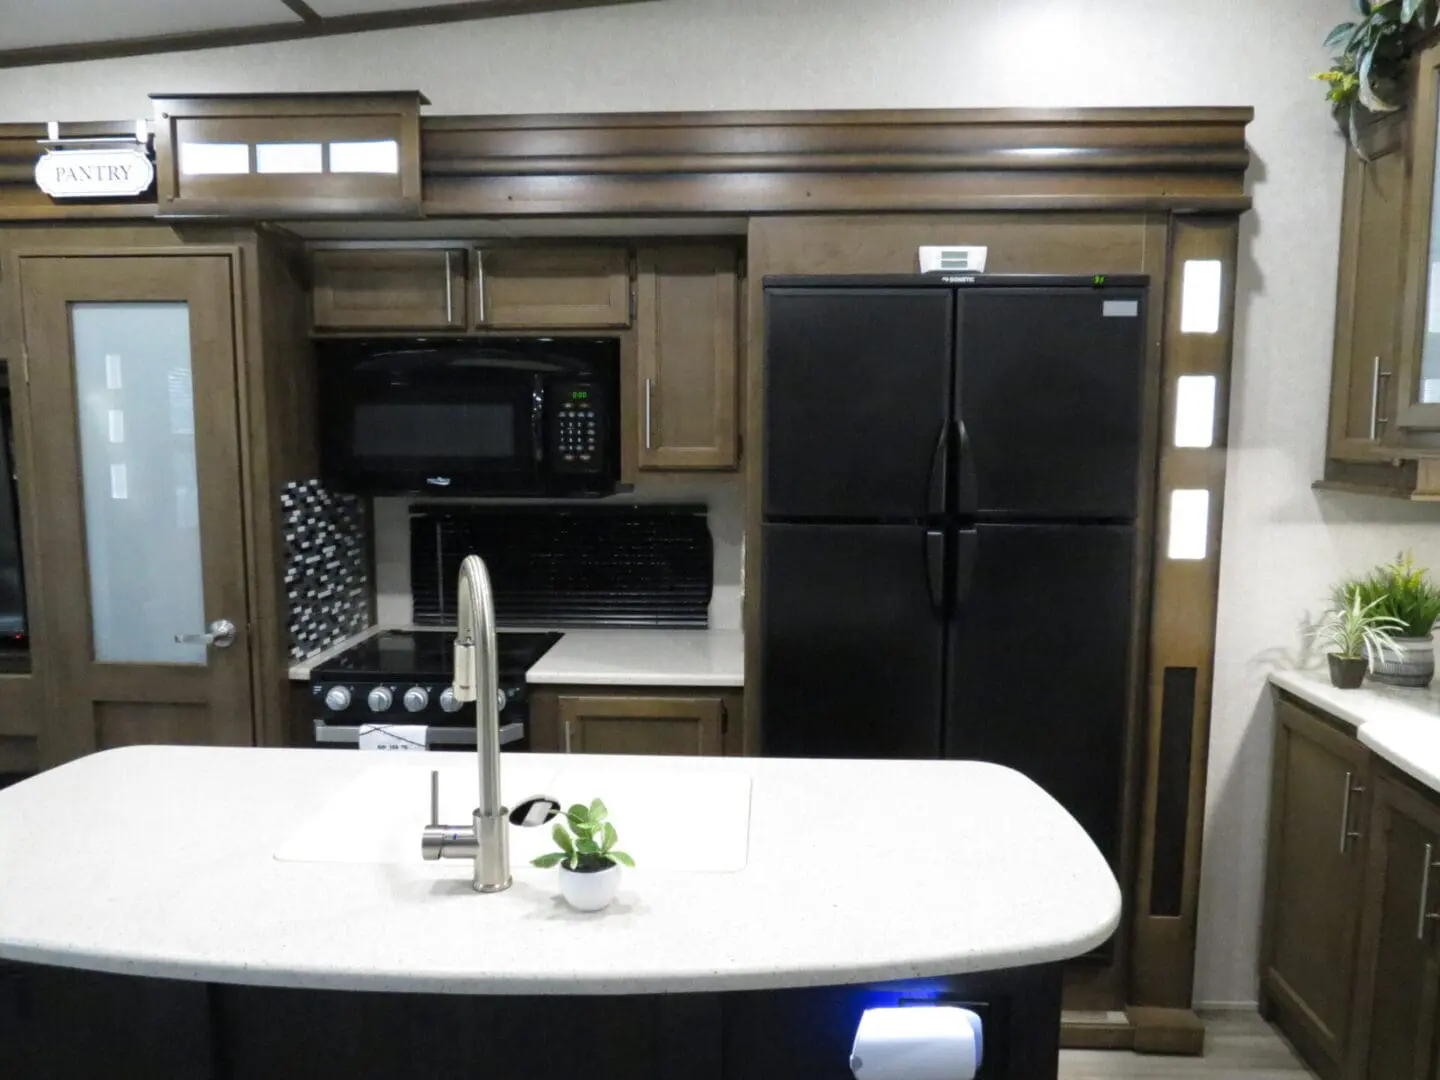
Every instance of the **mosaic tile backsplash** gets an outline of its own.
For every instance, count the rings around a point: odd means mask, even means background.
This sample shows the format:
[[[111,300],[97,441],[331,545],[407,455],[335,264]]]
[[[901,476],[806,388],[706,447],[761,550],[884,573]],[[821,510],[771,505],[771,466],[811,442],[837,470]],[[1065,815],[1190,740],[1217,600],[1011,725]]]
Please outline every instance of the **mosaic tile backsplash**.
[[[288,626],[291,659],[297,661],[309,658],[369,626],[368,516],[365,502],[355,496],[331,493],[317,480],[288,484],[281,496],[283,531],[286,547],[285,582],[289,607]]]

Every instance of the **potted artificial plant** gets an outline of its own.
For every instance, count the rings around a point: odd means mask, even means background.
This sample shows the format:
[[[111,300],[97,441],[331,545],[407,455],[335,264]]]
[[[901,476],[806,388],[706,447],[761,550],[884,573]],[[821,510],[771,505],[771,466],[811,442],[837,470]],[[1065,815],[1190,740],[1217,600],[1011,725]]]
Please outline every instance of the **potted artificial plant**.
[[[1316,629],[1315,636],[1317,645],[1335,647],[1327,655],[1332,684],[1339,689],[1356,689],[1361,686],[1371,657],[1384,654],[1396,648],[1391,632],[1401,628],[1401,622],[1378,610],[1381,600],[1373,600],[1367,606],[1358,594],[1346,586],[1344,596],[1337,596],[1337,604],[1325,616]]]
[[[569,905],[581,911],[598,911],[609,905],[618,892],[622,865],[631,867],[635,865],[631,856],[614,848],[619,838],[614,825],[608,821],[608,809],[598,797],[587,806],[574,804],[553,828],[552,835],[560,850],[542,855],[532,860],[532,865],[543,868],[559,866],[560,892]]]
[[[1411,75],[1409,66],[1416,51],[1436,27],[1440,0],[1354,0],[1356,17],[1335,27],[1326,38],[1323,47],[1334,50],[1330,68],[1315,77],[1327,83],[1327,98],[1338,126],[1346,133],[1355,152],[1365,159],[1362,133],[1364,124],[1371,118],[1398,111],[1404,103]]]
[[[1389,647],[1373,648],[1367,643],[1370,676],[1375,681],[1397,686],[1426,687],[1432,681],[1435,666],[1433,628],[1440,615],[1440,587],[1429,580],[1427,569],[1416,567],[1411,554],[1405,553],[1392,563],[1377,568],[1365,577],[1342,586],[1340,599],[1347,608],[1357,603],[1362,609],[1374,611],[1395,621],[1388,631],[1392,640]]]

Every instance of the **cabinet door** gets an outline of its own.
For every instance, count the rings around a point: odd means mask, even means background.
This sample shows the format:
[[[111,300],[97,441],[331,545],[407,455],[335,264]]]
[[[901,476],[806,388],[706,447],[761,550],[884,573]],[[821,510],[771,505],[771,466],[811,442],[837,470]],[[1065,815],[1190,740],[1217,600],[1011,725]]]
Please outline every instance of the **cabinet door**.
[[[720,247],[664,247],[640,251],[637,287],[637,327],[641,395],[640,467],[645,469],[732,468],[737,464],[738,333],[737,258],[732,250]]]
[[[559,699],[559,716],[565,753],[720,756],[727,717],[724,702],[719,698],[665,697],[597,697],[563,696]]]
[[[545,329],[629,327],[631,312],[628,252],[624,248],[503,247],[478,250],[475,254],[475,325],[485,329]]]
[[[1384,454],[1382,444],[1395,441],[1399,381],[1400,299],[1404,272],[1405,222],[1409,192],[1405,117],[1380,120],[1366,134],[1373,160],[1367,163],[1353,153],[1347,154],[1330,419],[1330,457],[1342,460],[1371,461]]]
[[[231,259],[223,256],[156,255],[140,257],[25,257],[20,268],[35,484],[47,493],[36,513],[39,604],[53,692],[40,742],[43,758],[51,764],[106,747],[139,743],[252,744],[251,650],[241,489],[240,434]]]
[[[465,297],[466,252],[434,249],[413,250],[336,250],[315,251],[312,263],[313,324],[317,330],[419,329],[438,330],[463,330],[466,326]]]
[[[1321,1066],[1326,1075],[1337,1075],[1344,1062],[1350,1025],[1357,934],[1360,920],[1359,895],[1364,862],[1361,842],[1368,753],[1355,737],[1287,701],[1279,699],[1276,706],[1276,728],[1261,976],[1265,994],[1327,1059]]]
[[[1431,800],[1383,776],[1376,781],[1369,834],[1369,854],[1363,889],[1359,971],[1356,992],[1350,1075],[1355,1080],[1429,1080],[1436,1066],[1435,1045],[1440,966],[1437,962],[1436,922],[1440,905],[1440,811]]]
[[[1420,429],[1440,429],[1440,231],[1436,227],[1440,204],[1435,197],[1440,136],[1440,43],[1425,49],[1415,61],[1415,97],[1410,119],[1412,136],[1411,179],[1408,203],[1409,220],[1405,235],[1406,277],[1403,298],[1404,325],[1401,360],[1401,427]]]

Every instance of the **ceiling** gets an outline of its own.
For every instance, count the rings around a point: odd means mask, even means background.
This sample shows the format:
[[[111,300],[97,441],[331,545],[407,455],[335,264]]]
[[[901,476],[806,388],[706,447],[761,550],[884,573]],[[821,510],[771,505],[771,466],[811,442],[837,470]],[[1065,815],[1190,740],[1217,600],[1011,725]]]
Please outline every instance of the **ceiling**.
[[[31,0],[0,0],[0,68],[36,65],[388,29],[400,27],[628,3],[639,0],[124,0],[67,0],[42,4]]]

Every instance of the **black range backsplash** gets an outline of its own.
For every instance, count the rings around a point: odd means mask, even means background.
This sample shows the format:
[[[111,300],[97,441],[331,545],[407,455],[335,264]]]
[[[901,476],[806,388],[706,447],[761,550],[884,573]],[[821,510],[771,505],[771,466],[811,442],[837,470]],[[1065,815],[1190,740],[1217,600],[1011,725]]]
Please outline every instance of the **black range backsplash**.
[[[410,553],[414,619],[417,625],[454,625],[455,584],[461,560],[469,553],[480,554],[489,569],[499,623],[508,626],[566,626],[706,627],[713,584],[713,544],[704,505],[623,506],[445,507],[423,505],[412,508]]]

